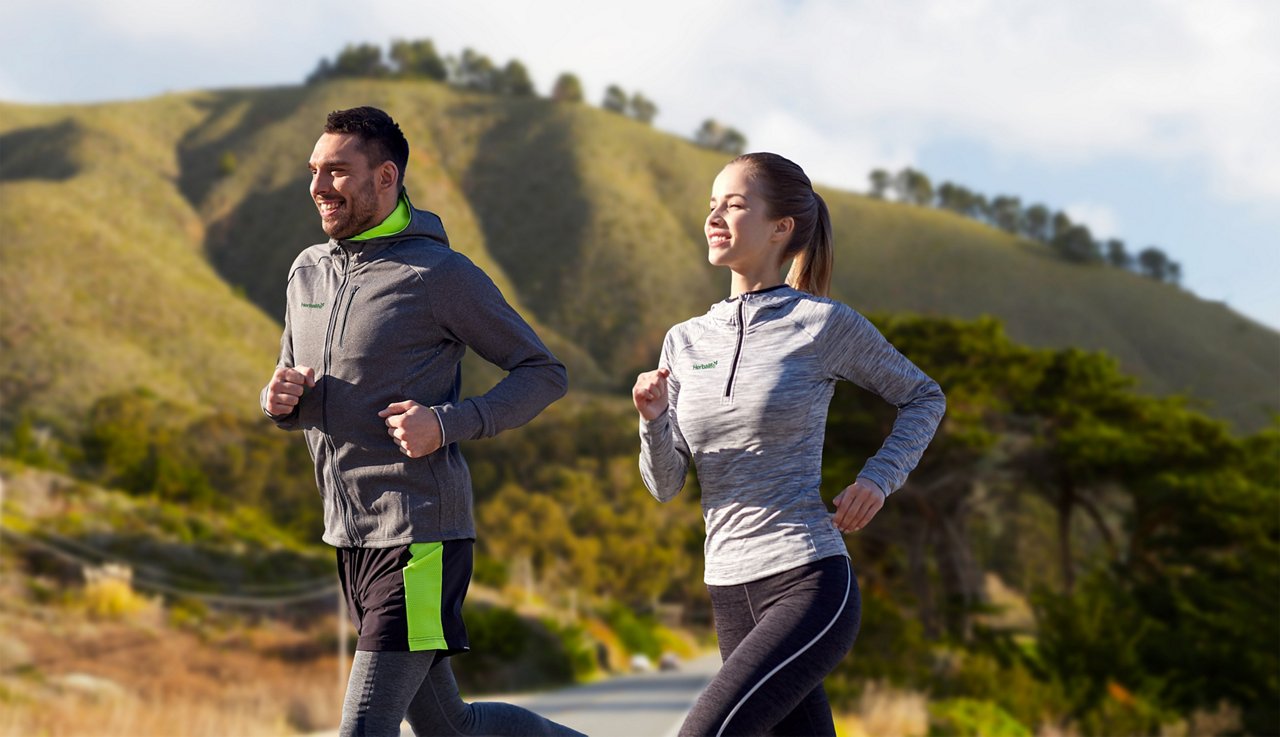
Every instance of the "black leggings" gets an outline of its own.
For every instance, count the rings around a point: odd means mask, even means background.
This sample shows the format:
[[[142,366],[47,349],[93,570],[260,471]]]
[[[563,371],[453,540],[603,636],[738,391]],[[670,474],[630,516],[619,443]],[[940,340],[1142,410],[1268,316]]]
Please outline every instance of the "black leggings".
[[[507,735],[557,737],[585,737],[578,732],[517,706],[498,702],[462,702],[450,665],[451,659],[432,651],[356,651],[339,730],[340,737],[398,737],[401,733],[401,720],[407,719],[415,735],[426,737],[484,735]]]
[[[681,737],[720,737],[730,735],[835,735],[834,724],[822,681],[851,649],[860,624],[860,598],[857,582],[847,557],[833,556],[746,584],[729,586],[708,586],[724,665],[700,696],[680,730]]]

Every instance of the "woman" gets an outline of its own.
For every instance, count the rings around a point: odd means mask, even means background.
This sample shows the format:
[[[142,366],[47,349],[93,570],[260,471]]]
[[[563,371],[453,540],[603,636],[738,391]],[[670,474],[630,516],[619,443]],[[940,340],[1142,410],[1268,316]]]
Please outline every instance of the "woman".
[[[832,233],[827,207],[799,166],[776,154],[752,153],[733,159],[714,180],[705,230],[711,263],[731,271],[731,295],[704,315],[674,326],[666,336],[658,369],[638,376],[632,398],[640,415],[641,473],[655,498],[666,502],[682,488],[690,459],[697,467],[707,534],[705,572],[724,664],[685,720],[680,735],[835,735],[822,680],[850,650],[861,620],[858,588],[841,534],[865,528],[915,466],[942,418],[946,402],[938,385],[891,346],[867,320],[847,306],[825,297],[832,267]],[[848,380],[876,393],[900,409],[891,434],[853,482],[836,497],[833,517],[820,498],[821,456],[827,410],[837,380]],[[786,260],[793,260],[785,284],[779,275]]]

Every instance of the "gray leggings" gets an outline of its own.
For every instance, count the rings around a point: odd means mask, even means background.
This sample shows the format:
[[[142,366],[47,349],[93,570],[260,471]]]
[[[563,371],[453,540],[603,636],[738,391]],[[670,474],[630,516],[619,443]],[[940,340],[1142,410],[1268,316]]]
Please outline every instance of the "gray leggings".
[[[581,733],[551,721],[523,708],[500,702],[464,703],[460,697],[448,657],[438,657],[436,651],[356,651],[343,708],[339,737],[399,737],[401,720],[406,719],[417,736],[527,735],[565,737],[584,737]]]

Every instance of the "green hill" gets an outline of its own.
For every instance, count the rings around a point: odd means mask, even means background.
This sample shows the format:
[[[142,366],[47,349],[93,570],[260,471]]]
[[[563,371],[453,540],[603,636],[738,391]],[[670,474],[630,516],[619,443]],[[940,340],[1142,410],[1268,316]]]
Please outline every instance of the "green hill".
[[[701,228],[710,182],[726,158],[631,120],[590,107],[460,92],[434,82],[346,81],[307,87],[202,92],[97,106],[0,106],[0,230],[5,268],[0,277],[0,419],[11,421],[22,408],[73,419],[98,396],[142,384],[191,406],[231,408],[248,413],[274,359],[287,268],[300,248],[323,239],[307,189],[306,160],[328,110],[362,104],[382,106],[401,122],[413,148],[406,185],[416,204],[442,214],[455,247],[484,267],[569,365],[575,388],[619,393],[655,358],[664,330],[727,295],[728,277],[707,266]],[[1187,393],[1246,430],[1258,427],[1280,408],[1280,335],[1215,303],[1119,270],[1069,264],[1044,248],[948,213],[825,190],[834,220],[838,251],[834,295],[863,311],[1000,317],[1014,339],[1036,346],[1073,346],[1110,351],[1154,393]],[[493,379],[493,372],[473,366],[473,386]]]

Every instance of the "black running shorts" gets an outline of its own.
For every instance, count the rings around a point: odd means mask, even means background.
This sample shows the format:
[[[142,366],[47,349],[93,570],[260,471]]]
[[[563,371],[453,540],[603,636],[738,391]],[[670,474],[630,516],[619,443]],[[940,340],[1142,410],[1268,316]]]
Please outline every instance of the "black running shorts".
[[[357,649],[367,651],[410,651],[433,650],[452,655],[470,649],[462,616],[462,607],[472,573],[474,540],[463,539],[440,542],[426,542],[388,548],[337,548],[339,577],[349,614],[358,634]]]

